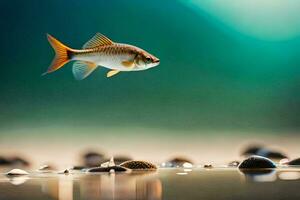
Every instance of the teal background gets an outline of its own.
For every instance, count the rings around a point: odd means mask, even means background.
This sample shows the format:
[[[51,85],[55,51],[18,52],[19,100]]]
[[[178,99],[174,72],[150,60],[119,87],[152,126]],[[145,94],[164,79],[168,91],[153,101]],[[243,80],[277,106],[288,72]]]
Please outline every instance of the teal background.
[[[89,134],[88,127],[105,127],[124,128],[137,127],[173,130],[182,130],[178,134],[185,134],[184,130],[204,130],[221,131],[230,130],[258,132],[264,130],[275,134],[283,134],[287,131],[295,131],[299,130],[300,98],[300,64],[299,51],[300,37],[296,34],[289,38],[262,38],[240,32],[224,23],[205,10],[196,8],[192,1],[157,0],[149,1],[132,0],[128,1],[116,0],[112,1],[104,0],[71,1],[53,0],[49,1],[30,0],[26,1],[1,1],[1,34],[1,58],[0,89],[1,93],[0,108],[0,137],[16,128],[41,128],[38,137],[44,138],[43,127],[86,127],[84,135]],[[110,79],[106,78],[107,70],[103,68],[96,71],[84,81],[76,81],[71,72],[71,63],[54,73],[45,76],[41,76],[51,62],[54,54],[46,38],[46,32],[51,34],[72,48],[79,48],[97,32],[100,32],[117,42],[132,44],[140,47],[160,58],[161,64],[157,67],[146,71],[126,73],[122,73]]]

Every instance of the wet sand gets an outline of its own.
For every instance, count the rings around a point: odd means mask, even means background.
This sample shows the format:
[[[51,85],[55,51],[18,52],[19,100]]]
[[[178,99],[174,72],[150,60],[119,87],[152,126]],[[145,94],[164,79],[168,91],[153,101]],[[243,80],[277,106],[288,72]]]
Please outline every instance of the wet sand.
[[[96,173],[88,174],[77,171],[67,175],[54,173],[39,173],[32,171],[29,176],[12,177],[8,177],[3,173],[0,174],[0,199],[10,200],[19,199],[27,200],[44,199],[74,200],[77,199],[124,199],[128,200],[135,199],[149,199],[153,200],[172,199],[187,199],[191,200],[206,199],[206,200],[213,199],[240,199],[300,199],[300,194],[297,189],[300,187],[300,168],[282,168],[272,171],[268,171],[268,174],[254,173],[246,175],[235,168],[221,168],[205,169],[200,167],[191,169],[160,169],[154,172],[147,172],[117,173],[113,174],[103,173]]]

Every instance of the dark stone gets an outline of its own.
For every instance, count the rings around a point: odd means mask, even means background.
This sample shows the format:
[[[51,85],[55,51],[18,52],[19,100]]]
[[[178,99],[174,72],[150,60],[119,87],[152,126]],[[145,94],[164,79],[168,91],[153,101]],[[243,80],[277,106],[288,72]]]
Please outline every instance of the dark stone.
[[[214,167],[210,164],[206,164],[205,163],[204,168],[212,168]]]
[[[120,166],[135,170],[155,170],[158,168],[153,164],[145,161],[141,161],[133,160],[131,161],[127,161],[121,164],[120,165]]]
[[[238,161],[230,161],[232,162],[228,163],[228,167],[236,167],[241,163]]]
[[[100,164],[104,162],[105,162],[104,154],[103,154],[96,152],[87,152],[83,157],[84,161],[84,165],[88,167],[94,167],[102,165]]]
[[[183,164],[188,163],[192,164],[194,163],[190,160],[184,157],[174,157],[174,158],[169,160],[165,163],[164,164],[163,168],[164,167],[183,167]]]
[[[294,159],[288,162],[287,164],[293,166],[300,165],[300,158],[296,158],[298,159]]]
[[[81,170],[86,168],[88,167],[82,166],[74,166],[70,169],[75,170]]]
[[[3,165],[10,165],[11,163],[12,162],[8,159],[4,157],[0,157],[0,166]]]
[[[241,169],[252,169],[269,168],[276,168],[276,166],[274,162],[267,158],[259,156],[250,156],[250,157],[246,159],[238,166],[240,170]]]
[[[109,167],[96,167],[87,169],[86,172],[111,172],[109,171],[114,170],[116,172],[124,172],[128,170],[129,169],[124,168],[126,167],[118,166],[113,166]]]

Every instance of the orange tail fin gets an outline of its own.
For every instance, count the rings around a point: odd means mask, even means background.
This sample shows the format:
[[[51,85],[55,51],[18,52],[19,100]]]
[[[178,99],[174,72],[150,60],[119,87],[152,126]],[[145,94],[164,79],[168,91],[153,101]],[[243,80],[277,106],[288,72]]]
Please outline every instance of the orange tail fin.
[[[50,35],[48,33],[47,36],[49,42],[55,51],[56,54],[51,64],[45,73],[42,74],[44,75],[53,72],[59,69],[65,64],[69,62],[72,54],[72,49],[63,44],[59,41]]]

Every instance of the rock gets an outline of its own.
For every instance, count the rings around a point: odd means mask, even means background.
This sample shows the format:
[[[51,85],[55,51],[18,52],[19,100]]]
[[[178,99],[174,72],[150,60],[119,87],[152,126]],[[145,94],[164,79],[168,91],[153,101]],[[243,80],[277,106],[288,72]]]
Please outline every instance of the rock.
[[[131,160],[133,161],[127,161],[120,164],[120,166],[135,170],[155,170],[158,168],[155,165],[149,162],[136,160]]]
[[[43,165],[39,167],[38,171],[51,171],[56,169],[52,166],[50,165],[49,165]]]
[[[298,159],[294,159],[288,162],[287,161],[287,165],[294,166],[300,165],[300,158],[296,158]]]
[[[214,167],[210,164],[206,164],[205,163],[204,168],[212,168]]]
[[[65,170],[59,172],[59,174],[69,174],[69,169],[65,169]]]
[[[241,163],[238,161],[230,161],[232,162],[228,163],[228,167],[236,167]]]
[[[11,176],[17,176],[28,175],[29,173],[23,170],[19,169],[12,169],[12,170],[6,173],[6,175]]]
[[[74,166],[70,169],[75,170],[81,170],[86,168],[88,167],[82,166]]]
[[[84,161],[84,165],[88,167],[93,167],[100,166],[101,163],[105,162],[104,154],[98,153],[99,152],[90,151],[92,152],[87,152],[83,157]]]
[[[276,168],[276,166],[274,162],[267,158],[259,156],[250,156],[250,157],[246,159],[241,163],[238,165],[239,169],[254,169],[271,168]]]
[[[96,167],[87,169],[86,172],[111,172],[113,170],[115,172],[124,172],[128,170],[129,169],[124,168],[126,167],[118,166],[112,166],[110,167]]]
[[[171,168],[174,167],[184,167],[184,165],[189,165],[189,166],[193,165],[193,162],[190,160],[184,157],[176,157],[172,159],[171,159],[166,162],[161,164],[161,167],[168,167],[166,168],[171,167]]]
[[[8,159],[4,157],[0,156],[0,166],[3,165],[10,165],[11,163],[12,162]]]

